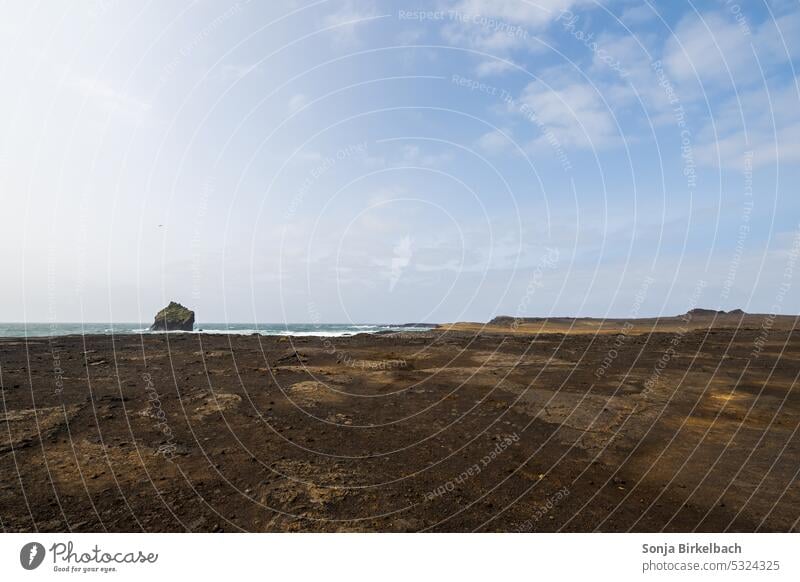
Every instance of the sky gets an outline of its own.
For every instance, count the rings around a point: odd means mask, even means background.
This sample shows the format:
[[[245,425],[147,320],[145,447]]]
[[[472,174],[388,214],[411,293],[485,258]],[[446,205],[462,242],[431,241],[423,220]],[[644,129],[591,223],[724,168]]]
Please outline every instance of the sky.
[[[795,1],[652,2],[559,0],[341,1],[138,2],[93,0],[67,3],[5,2],[0,26],[0,259],[0,322],[146,322],[171,299],[195,309],[198,322],[406,322],[485,321],[497,315],[628,317],[679,314],[696,307],[796,314],[800,311],[800,195],[800,86],[795,68],[800,52],[800,5]]]

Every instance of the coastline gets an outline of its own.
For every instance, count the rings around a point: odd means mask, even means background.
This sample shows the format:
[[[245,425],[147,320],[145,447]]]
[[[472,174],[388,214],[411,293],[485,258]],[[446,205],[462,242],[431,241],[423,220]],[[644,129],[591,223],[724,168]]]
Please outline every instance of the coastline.
[[[175,334],[234,335],[243,335],[315,337],[345,337],[364,333],[371,334],[380,333],[426,331],[435,328],[437,324],[360,324],[337,323],[333,324],[229,323],[198,323],[192,331],[184,330],[151,330],[147,323],[127,322],[112,323],[102,322],[81,323],[71,322],[37,322],[27,323],[10,322],[4,323],[0,322],[0,337],[61,337],[73,335],[85,336],[90,335],[155,335],[167,333]]]

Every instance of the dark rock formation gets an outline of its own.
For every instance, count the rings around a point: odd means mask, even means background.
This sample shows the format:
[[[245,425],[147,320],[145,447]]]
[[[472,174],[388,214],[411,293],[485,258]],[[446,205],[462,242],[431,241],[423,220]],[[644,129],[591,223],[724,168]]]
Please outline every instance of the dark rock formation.
[[[735,309],[729,312],[725,312],[724,310],[717,310],[701,308],[696,308],[688,311],[687,314],[693,316],[711,316],[734,315],[745,315],[744,311],[740,309]]]
[[[151,331],[193,331],[195,316],[194,312],[180,304],[173,301],[156,315],[154,323],[150,328]]]
[[[722,315],[726,312],[711,309],[703,308],[693,308],[688,311],[686,315],[697,316],[707,316]]]
[[[488,325],[508,326],[512,325],[516,321],[520,321],[510,316],[496,316],[488,322]]]

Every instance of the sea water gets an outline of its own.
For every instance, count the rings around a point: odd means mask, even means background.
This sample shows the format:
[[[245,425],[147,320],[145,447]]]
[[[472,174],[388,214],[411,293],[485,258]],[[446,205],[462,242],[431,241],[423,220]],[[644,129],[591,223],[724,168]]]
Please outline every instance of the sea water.
[[[424,331],[434,326],[408,326],[393,324],[293,324],[271,323],[262,324],[246,323],[196,323],[194,333],[215,334],[257,334],[264,335],[342,337],[363,333],[374,333],[390,331]],[[149,324],[125,322],[117,323],[58,323],[0,323],[0,337],[39,337],[73,335],[114,334],[148,334],[165,333],[149,331]]]

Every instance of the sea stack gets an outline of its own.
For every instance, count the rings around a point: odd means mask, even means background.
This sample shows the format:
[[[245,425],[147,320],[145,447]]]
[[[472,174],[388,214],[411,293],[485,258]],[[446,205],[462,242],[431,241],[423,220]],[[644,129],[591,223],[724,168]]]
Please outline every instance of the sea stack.
[[[176,302],[171,301],[168,306],[163,309],[156,314],[154,322],[150,328],[151,331],[193,331],[195,316],[193,311]]]

